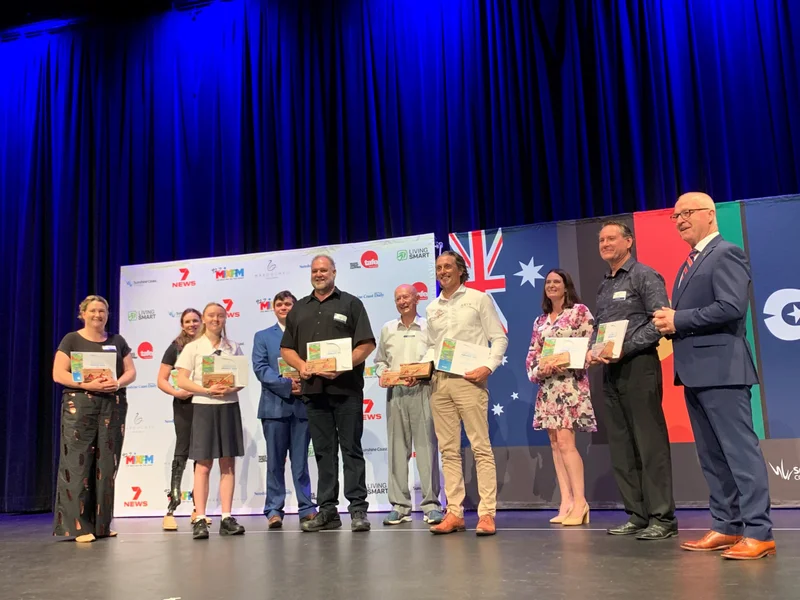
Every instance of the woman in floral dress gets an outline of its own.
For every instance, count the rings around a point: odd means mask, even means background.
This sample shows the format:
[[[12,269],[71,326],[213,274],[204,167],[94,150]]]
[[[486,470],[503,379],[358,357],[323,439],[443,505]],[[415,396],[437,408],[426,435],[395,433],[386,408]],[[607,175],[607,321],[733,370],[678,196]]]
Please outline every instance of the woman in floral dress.
[[[587,369],[571,369],[539,364],[545,337],[591,337],[593,328],[593,318],[588,308],[579,301],[571,276],[563,270],[555,269],[548,273],[545,282],[542,305],[543,313],[534,321],[532,338],[526,364],[529,379],[539,387],[535,408],[533,428],[548,430],[561,497],[559,513],[550,522],[565,525],[580,525],[589,522],[589,507],[585,498],[583,464],[575,444],[575,431],[596,432],[596,420],[591,401]]]

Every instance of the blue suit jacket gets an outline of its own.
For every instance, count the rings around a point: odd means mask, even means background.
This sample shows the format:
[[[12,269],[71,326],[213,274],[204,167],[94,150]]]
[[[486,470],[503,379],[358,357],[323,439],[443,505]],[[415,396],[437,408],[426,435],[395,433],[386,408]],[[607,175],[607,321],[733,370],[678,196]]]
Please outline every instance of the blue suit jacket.
[[[252,363],[254,372],[262,385],[262,389],[258,409],[258,418],[263,419],[287,418],[293,415],[306,420],[307,416],[305,405],[299,397],[291,395],[291,379],[279,376],[278,359],[280,355],[280,345],[283,333],[278,324],[255,333],[252,355]]]
[[[697,257],[680,286],[679,282],[683,264],[676,277],[672,298],[672,306],[676,311],[674,321],[676,333],[673,337],[675,383],[691,387],[714,387],[736,385],[751,385],[759,383],[749,344],[746,339],[746,320],[751,280],[749,263],[743,249],[716,236]]]

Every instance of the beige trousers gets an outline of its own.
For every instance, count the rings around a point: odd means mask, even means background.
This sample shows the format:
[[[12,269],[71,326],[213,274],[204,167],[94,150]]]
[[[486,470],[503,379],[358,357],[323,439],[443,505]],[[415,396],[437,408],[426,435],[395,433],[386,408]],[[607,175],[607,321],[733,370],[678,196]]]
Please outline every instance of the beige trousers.
[[[468,382],[462,377],[436,371],[433,377],[431,403],[432,417],[441,455],[448,511],[458,517],[463,517],[463,501],[465,497],[465,487],[462,466],[461,439],[461,422],[470,442],[475,459],[480,500],[478,508],[479,516],[487,515],[494,516],[496,511],[497,477],[494,457],[489,437],[488,412],[488,393],[485,387]]]

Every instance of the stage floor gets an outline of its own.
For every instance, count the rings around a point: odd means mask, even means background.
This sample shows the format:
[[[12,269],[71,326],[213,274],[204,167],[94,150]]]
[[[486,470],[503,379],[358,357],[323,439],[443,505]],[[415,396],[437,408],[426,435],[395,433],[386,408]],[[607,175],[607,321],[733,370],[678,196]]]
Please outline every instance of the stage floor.
[[[0,595],[3,599],[90,600],[320,599],[333,600],[455,600],[475,598],[596,599],[685,599],[714,600],[732,598],[787,599],[800,597],[800,510],[773,510],[778,556],[750,562],[725,561],[716,553],[691,553],[680,550],[679,541],[699,537],[708,525],[707,511],[679,511],[681,535],[665,542],[646,542],[606,535],[605,528],[624,521],[624,512],[593,510],[591,525],[569,529],[548,524],[551,511],[503,511],[497,516],[498,535],[479,539],[474,532],[478,516],[467,513],[468,532],[433,537],[416,512],[412,523],[384,528],[381,513],[371,514],[372,532],[354,535],[349,529],[349,518],[343,515],[344,527],[338,531],[310,534],[299,532],[297,516],[287,516],[282,530],[267,531],[264,517],[243,517],[238,520],[247,528],[246,536],[229,538],[218,536],[219,517],[215,517],[210,540],[191,540],[188,518],[179,519],[180,532],[162,532],[160,519],[127,518],[114,521],[120,536],[85,545],[51,537],[51,515],[0,516]]]

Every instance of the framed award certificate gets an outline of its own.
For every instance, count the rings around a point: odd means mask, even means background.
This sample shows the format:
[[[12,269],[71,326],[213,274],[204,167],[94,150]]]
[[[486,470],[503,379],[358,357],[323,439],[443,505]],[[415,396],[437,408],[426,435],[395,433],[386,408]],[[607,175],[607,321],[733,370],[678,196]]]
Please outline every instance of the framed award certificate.
[[[489,347],[453,339],[445,338],[442,342],[441,346],[438,350],[437,370],[463,376],[465,373],[486,365],[489,361],[490,353]]]

